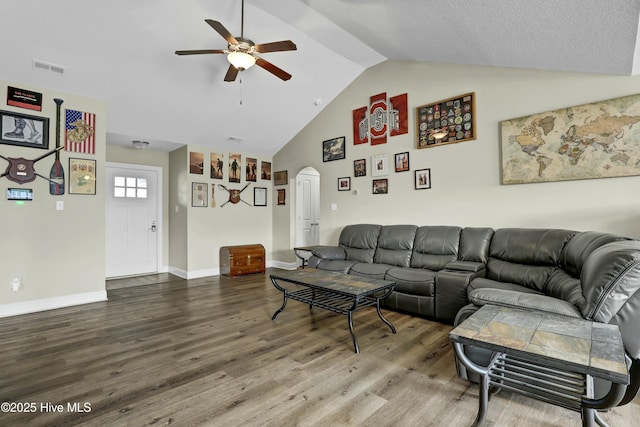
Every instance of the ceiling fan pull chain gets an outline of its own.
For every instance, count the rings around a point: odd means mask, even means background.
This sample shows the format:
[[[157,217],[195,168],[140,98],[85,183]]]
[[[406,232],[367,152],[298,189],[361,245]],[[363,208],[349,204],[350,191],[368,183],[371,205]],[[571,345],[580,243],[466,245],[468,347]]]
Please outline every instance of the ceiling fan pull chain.
[[[239,78],[240,92],[240,105],[244,104],[243,103],[243,99],[242,82],[242,78]]]

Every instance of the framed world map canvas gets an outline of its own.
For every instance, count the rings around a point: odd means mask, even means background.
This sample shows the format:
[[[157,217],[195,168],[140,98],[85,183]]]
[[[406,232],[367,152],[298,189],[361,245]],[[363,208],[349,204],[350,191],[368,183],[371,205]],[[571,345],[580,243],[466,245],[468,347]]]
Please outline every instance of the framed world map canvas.
[[[628,96],[507,120],[501,122],[501,140],[502,184],[515,184],[615,177],[640,175],[640,94]]]

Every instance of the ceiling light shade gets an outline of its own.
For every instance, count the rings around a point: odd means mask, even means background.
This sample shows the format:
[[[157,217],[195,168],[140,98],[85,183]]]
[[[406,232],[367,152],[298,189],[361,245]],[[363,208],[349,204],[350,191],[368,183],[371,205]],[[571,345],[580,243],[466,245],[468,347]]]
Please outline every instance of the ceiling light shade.
[[[230,52],[227,57],[228,61],[237,69],[241,71],[245,70],[249,68],[255,64],[256,58],[251,55],[247,53],[241,52],[235,51],[237,52]]]
[[[149,144],[149,142],[145,141],[137,140],[132,141],[132,143],[136,149],[142,149],[146,148]]]

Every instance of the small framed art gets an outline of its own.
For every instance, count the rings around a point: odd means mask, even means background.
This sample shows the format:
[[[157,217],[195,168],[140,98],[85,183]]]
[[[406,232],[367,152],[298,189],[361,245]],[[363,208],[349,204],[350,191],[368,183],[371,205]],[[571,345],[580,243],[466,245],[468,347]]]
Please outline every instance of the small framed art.
[[[388,179],[375,179],[374,181],[373,179],[372,193],[375,194],[387,194],[388,192]]]
[[[282,171],[276,171],[274,174],[274,185],[278,186],[281,185],[286,185],[288,182],[288,172],[289,171],[286,170]]]
[[[350,189],[350,177],[342,177],[338,178],[338,191],[349,191]]]
[[[277,205],[285,205],[286,203],[286,190],[284,189],[278,189],[277,192]]]
[[[0,144],[16,145],[25,147],[45,149],[49,149],[49,118],[30,115],[7,111],[0,111]]]
[[[267,188],[261,187],[255,187],[254,190],[254,206],[267,206]]]
[[[207,207],[208,203],[208,184],[204,183],[192,182],[192,202],[191,207]]]
[[[359,159],[354,161],[354,177],[359,177],[366,176],[366,159]]]
[[[335,138],[328,140],[323,141],[323,162],[331,161],[336,160],[345,159],[345,137],[343,136],[341,137]]]
[[[96,195],[96,160],[90,159],[69,158],[69,194],[75,194]]]
[[[409,152],[402,152],[404,153],[399,153],[395,154],[395,172],[400,172],[409,171]]]
[[[388,166],[389,158],[388,154],[381,154],[372,156],[371,161],[372,162],[371,169],[371,176],[381,176],[388,175],[389,165]]]
[[[199,152],[190,152],[189,155],[190,160],[189,167],[189,172],[192,174],[196,174],[203,175],[204,167],[204,154]]]
[[[431,189],[431,184],[430,169],[415,170],[415,190],[424,189]]]

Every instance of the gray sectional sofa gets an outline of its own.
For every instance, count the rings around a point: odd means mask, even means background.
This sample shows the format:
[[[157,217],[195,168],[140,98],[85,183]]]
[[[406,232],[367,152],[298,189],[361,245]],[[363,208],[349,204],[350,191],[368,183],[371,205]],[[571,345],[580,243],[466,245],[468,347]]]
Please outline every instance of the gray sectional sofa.
[[[571,317],[578,317],[619,326],[632,373],[632,383],[623,404],[634,398],[640,384],[640,253],[640,241],[617,235],[592,231],[580,232],[560,229],[492,228],[465,228],[454,226],[431,226],[358,224],[343,227],[337,247],[317,247],[309,261],[310,267],[396,281],[396,289],[384,303],[389,308],[457,325],[486,303],[555,313]],[[470,347],[466,352],[471,359],[482,364],[488,361],[490,354]],[[464,378],[468,377],[464,367],[458,363],[459,375]]]

